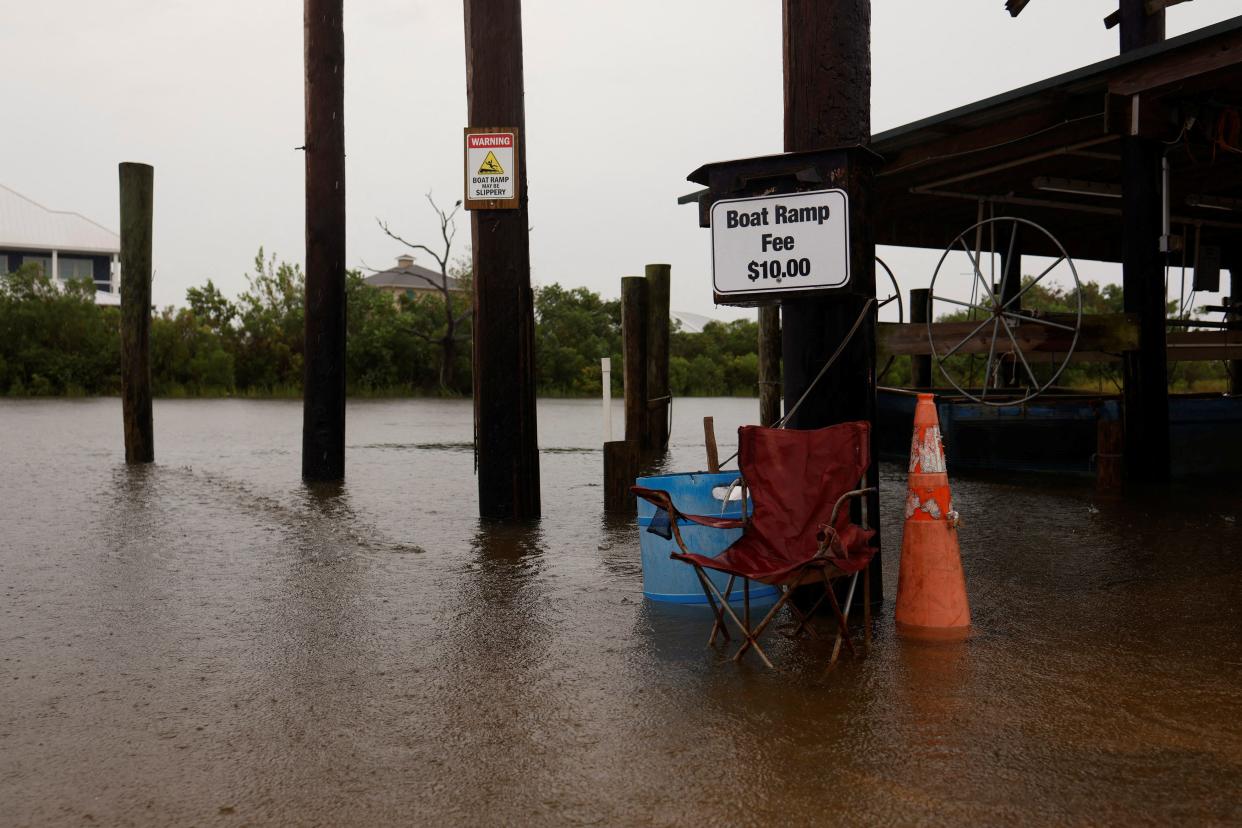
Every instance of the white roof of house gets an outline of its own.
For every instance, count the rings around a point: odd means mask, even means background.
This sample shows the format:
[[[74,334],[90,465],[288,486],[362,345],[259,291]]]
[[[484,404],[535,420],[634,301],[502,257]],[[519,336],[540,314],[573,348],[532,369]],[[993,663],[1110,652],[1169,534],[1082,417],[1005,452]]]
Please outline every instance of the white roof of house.
[[[51,210],[0,184],[0,248],[108,254],[120,253],[119,235],[75,212]]]
[[[700,314],[675,310],[670,313],[671,320],[681,323],[681,330],[688,333],[701,333],[705,325],[710,322],[719,321]]]

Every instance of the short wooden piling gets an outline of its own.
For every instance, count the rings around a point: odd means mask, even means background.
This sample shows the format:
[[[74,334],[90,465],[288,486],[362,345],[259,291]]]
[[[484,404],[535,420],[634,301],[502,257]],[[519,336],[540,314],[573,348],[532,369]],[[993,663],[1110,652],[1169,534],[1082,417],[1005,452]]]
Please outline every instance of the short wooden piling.
[[[758,385],[760,410],[759,415],[761,425],[770,427],[781,418],[781,384],[780,367],[781,351],[780,306],[776,304],[760,306],[758,316],[759,333],[758,352]]]
[[[147,463],[154,461],[150,349],[153,203],[153,166],[128,162],[119,164],[121,267],[121,380],[125,455],[127,463]]]
[[[714,419],[711,415],[703,418],[704,439],[707,458],[707,471],[713,473],[720,472],[720,466],[717,443],[714,431]]]
[[[636,500],[630,489],[638,474],[640,459],[640,448],[638,442],[625,440],[604,442],[604,504],[606,512],[615,514],[624,513],[633,514],[636,510]]]
[[[648,406],[645,449],[662,450],[667,447],[669,436],[669,417],[670,397],[669,374],[670,322],[670,291],[671,269],[669,264],[648,264],[645,269],[647,288],[646,339],[647,352],[646,356],[647,372],[646,379]]]
[[[1099,419],[1097,425],[1096,478],[1098,490],[1115,490],[1120,488],[1122,484],[1124,430],[1120,421]]]
[[[647,282],[644,277],[622,277],[621,301],[622,305],[623,372],[625,405],[625,439],[641,446],[646,444],[647,416],[647,362],[646,358],[647,342],[646,334],[647,316]]]
[[[932,365],[932,359],[930,355],[915,355],[910,357],[911,363],[911,387],[919,389],[929,389],[933,386]],[[912,289],[909,294],[910,319],[912,323],[924,323],[928,322],[929,302],[929,289]]]

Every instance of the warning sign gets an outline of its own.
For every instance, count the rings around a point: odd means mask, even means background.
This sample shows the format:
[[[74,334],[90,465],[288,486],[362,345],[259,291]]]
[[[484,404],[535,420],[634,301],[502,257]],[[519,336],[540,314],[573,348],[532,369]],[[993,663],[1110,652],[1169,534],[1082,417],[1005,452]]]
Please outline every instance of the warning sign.
[[[489,151],[478,171],[478,175],[504,175],[504,171],[494,153],[495,152]]]
[[[509,209],[518,207],[517,161],[518,153],[518,130],[509,128],[466,128],[465,133],[465,209]]]

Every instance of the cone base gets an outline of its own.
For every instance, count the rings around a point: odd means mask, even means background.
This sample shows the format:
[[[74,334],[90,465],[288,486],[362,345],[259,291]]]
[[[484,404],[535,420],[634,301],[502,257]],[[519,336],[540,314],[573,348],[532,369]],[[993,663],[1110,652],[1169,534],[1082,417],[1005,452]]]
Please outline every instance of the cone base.
[[[896,622],[896,629],[900,637],[905,638],[926,641],[939,641],[952,642],[965,640],[975,636],[973,627],[969,625],[957,627],[926,627]]]

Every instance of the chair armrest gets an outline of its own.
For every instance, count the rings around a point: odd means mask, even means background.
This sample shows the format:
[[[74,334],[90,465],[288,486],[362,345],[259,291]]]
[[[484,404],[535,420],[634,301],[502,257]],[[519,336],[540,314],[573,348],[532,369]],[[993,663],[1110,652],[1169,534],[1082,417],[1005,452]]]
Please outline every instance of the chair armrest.
[[[690,553],[681,536],[678,524],[679,517],[691,522],[711,528],[722,529],[744,528],[746,522],[741,519],[693,515],[682,512],[676,507],[667,491],[631,485],[630,492],[646,500],[668,512],[673,535],[683,552]]]
[[[854,490],[847,492],[840,496],[834,505],[829,522],[829,526],[835,526],[839,510],[842,504],[851,498],[858,497],[877,492],[879,488],[873,487],[868,487]]]

